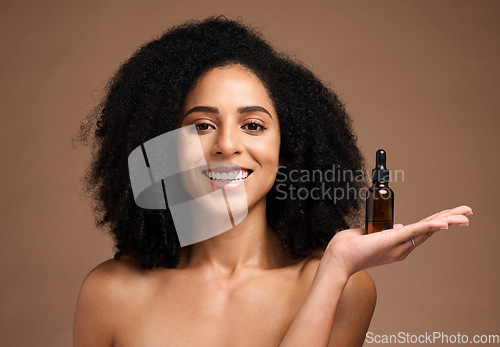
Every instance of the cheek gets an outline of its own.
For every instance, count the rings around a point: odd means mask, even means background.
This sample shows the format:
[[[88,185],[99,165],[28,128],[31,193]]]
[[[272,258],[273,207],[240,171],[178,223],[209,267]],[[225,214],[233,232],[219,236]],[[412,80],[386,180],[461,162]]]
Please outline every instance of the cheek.
[[[275,138],[271,138],[253,145],[253,149],[256,156],[261,163],[262,166],[266,166],[266,169],[272,170],[276,170],[279,163],[280,142],[279,137]]]
[[[270,143],[269,148],[269,156],[272,157],[273,163],[277,166],[279,165],[280,143],[280,139],[279,132],[273,139],[272,143]]]
[[[212,162],[211,156],[212,150],[215,142],[214,137],[213,137],[209,135],[199,136],[201,146],[205,159],[205,160],[208,164],[211,160]]]

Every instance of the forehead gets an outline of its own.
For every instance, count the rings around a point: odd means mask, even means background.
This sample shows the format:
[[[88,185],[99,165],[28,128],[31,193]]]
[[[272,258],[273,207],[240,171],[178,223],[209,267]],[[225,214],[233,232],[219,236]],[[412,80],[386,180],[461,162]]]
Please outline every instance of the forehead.
[[[249,69],[241,65],[232,64],[227,66],[212,69],[200,76],[194,87],[188,95],[186,101],[186,106],[196,103],[211,102],[233,102],[245,104],[251,102],[264,103],[268,105],[272,104],[266,88],[263,82]]]

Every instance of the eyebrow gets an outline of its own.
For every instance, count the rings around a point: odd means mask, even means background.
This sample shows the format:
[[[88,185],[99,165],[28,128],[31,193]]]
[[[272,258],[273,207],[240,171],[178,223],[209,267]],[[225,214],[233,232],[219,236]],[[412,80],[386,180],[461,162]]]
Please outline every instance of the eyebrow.
[[[202,112],[214,114],[219,114],[219,110],[215,107],[207,106],[196,106],[188,110],[184,116],[185,117],[191,113],[196,112]],[[260,106],[243,106],[238,108],[238,112],[241,114],[255,112],[262,112],[267,114],[273,119],[269,111],[268,111],[264,108]]]

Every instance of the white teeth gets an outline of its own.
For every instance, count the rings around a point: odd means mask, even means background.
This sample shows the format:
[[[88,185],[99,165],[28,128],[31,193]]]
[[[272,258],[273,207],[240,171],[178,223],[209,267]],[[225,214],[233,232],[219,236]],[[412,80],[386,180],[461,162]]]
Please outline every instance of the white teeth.
[[[214,180],[223,181],[235,181],[244,179],[249,176],[249,172],[246,170],[235,170],[228,173],[226,172],[215,172],[211,170],[207,170],[207,175],[210,179]]]

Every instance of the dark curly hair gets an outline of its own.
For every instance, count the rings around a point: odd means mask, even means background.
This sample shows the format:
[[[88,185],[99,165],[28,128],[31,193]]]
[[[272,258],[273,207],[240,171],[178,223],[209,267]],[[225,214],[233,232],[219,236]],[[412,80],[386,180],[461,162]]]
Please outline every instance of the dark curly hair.
[[[170,212],[166,210],[148,210],[140,208],[135,204],[128,171],[128,156],[132,150],[151,138],[179,127],[179,117],[184,101],[200,75],[213,68],[235,63],[243,65],[255,73],[265,85],[278,115],[281,136],[280,159],[280,176],[287,175],[293,170],[322,171],[331,170],[333,166],[347,170],[364,170],[364,160],[357,146],[351,120],[338,96],[328,88],[310,71],[300,63],[273,49],[256,30],[246,26],[239,20],[231,20],[220,16],[190,22],[174,27],[136,51],[128,61],[124,62],[108,83],[104,99],[85,119],[76,138],[77,142],[92,146],[93,158],[83,178],[84,186],[95,202],[96,224],[110,231],[115,241],[115,259],[119,259],[121,255],[130,254],[145,268],[156,266],[174,267],[178,266],[180,246]],[[267,196],[267,221],[279,236],[284,251],[296,259],[305,257],[316,251],[324,249],[336,232],[351,227],[353,223],[359,223],[364,204],[356,199],[315,199],[310,196],[304,199],[281,199],[275,183]],[[349,188],[358,191],[366,186],[366,182],[336,180],[328,183],[328,187],[345,191]],[[293,183],[296,190],[319,188],[326,182],[315,180]]]

